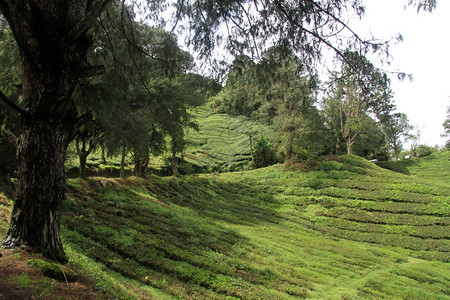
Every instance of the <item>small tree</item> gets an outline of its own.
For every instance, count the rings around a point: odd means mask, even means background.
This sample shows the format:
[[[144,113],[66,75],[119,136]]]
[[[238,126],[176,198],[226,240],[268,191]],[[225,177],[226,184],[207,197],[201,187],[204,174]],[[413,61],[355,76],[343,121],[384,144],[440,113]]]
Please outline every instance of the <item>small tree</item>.
[[[85,179],[86,177],[86,166],[87,158],[97,146],[97,141],[100,130],[98,126],[92,121],[87,123],[81,127],[75,141],[76,148],[79,159],[80,168],[79,177]]]
[[[444,133],[440,136],[449,138],[446,142],[446,148],[450,148],[450,106],[448,106],[447,109],[447,117],[443,124],[444,129]]]

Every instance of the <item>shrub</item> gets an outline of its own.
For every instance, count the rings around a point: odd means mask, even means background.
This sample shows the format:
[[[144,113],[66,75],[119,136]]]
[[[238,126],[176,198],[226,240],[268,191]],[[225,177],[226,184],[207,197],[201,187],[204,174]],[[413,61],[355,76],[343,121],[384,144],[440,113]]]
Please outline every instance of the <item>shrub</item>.
[[[428,146],[422,145],[420,145],[414,149],[413,150],[414,156],[419,157],[424,157],[429,155],[436,151],[436,149]]]
[[[263,167],[265,167],[276,163],[277,161],[275,152],[271,144],[268,140],[263,137],[261,137],[261,138],[257,140],[252,154],[254,166],[258,168]]]

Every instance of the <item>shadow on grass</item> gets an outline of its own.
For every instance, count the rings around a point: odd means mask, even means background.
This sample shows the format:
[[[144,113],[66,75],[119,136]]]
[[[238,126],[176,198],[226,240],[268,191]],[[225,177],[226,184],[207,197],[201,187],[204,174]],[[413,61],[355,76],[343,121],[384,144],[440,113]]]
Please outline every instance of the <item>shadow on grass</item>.
[[[230,223],[251,225],[260,222],[274,222],[277,218],[275,212],[276,203],[273,197],[254,187],[247,185],[217,180],[192,177],[162,179],[160,178],[128,180],[115,180],[121,184],[112,183],[105,187],[101,187],[93,180],[70,185],[68,199],[63,206],[62,233],[65,242],[111,269],[129,277],[180,296],[188,293],[195,297],[208,299],[214,296],[213,290],[221,291],[221,287],[217,286],[217,276],[232,283],[235,271],[233,253],[239,249],[246,249],[249,243],[248,238],[216,221],[220,220]],[[224,291],[233,290],[233,285],[227,283]]]
[[[410,168],[416,165],[419,163],[417,159],[410,159],[412,160],[392,161],[382,161],[377,163],[377,165],[385,169],[391,170],[391,171],[404,174],[406,175],[410,175],[411,173]]]
[[[262,222],[277,222],[277,217],[276,210],[279,206],[278,201],[268,192],[258,187],[243,183],[237,182],[232,182],[216,179],[207,179],[195,177],[186,177],[169,182],[169,187],[175,192],[166,200],[174,204],[192,209],[200,215],[207,216],[217,220],[227,221],[228,223],[250,225]]]

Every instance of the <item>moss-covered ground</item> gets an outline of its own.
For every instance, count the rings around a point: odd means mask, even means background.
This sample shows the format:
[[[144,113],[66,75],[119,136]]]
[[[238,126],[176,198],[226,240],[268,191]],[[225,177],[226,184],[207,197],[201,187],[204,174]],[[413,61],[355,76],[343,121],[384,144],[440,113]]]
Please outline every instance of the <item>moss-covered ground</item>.
[[[70,260],[69,266],[95,279],[99,287],[114,292],[119,298],[170,299],[174,298],[197,299],[282,299],[299,298],[334,299],[450,299],[450,280],[449,263],[450,184],[445,179],[450,169],[449,152],[443,152],[408,166],[409,173],[391,172],[356,156],[324,157],[312,162],[288,166],[278,165],[262,169],[241,172],[184,176],[177,178],[152,176],[145,178],[109,179],[106,187],[99,184],[99,178],[69,180],[67,199],[63,204],[62,234]]]

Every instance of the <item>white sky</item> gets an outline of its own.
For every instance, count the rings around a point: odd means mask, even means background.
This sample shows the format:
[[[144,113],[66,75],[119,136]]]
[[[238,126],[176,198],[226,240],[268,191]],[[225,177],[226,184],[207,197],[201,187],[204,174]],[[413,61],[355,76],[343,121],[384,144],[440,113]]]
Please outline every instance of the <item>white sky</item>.
[[[442,125],[446,117],[447,106],[450,105],[450,33],[450,0],[438,0],[436,9],[431,13],[422,11],[418,13],[415,7],[404,8],[408,0],[365,0],[366,12],[361,23],[356,22],[352,25],[358,32],[365,33],[372,32],[376,38],[388,38],[402,33],[403,41],[396,45],[392,45],[390,49],[393,60],[392,65],[384,68],[394,71],[398,70],[407,73],[412,73],[414,79],[411,83],[407,78],[403,81],[399,81],[395,75],[391,76],[392,87],[395,102],[399,111],[407,114],[411,125],[419,126],[421,133],[419,142],[431,146],[445,144],[445,138],[440,137],[444,130]]]

